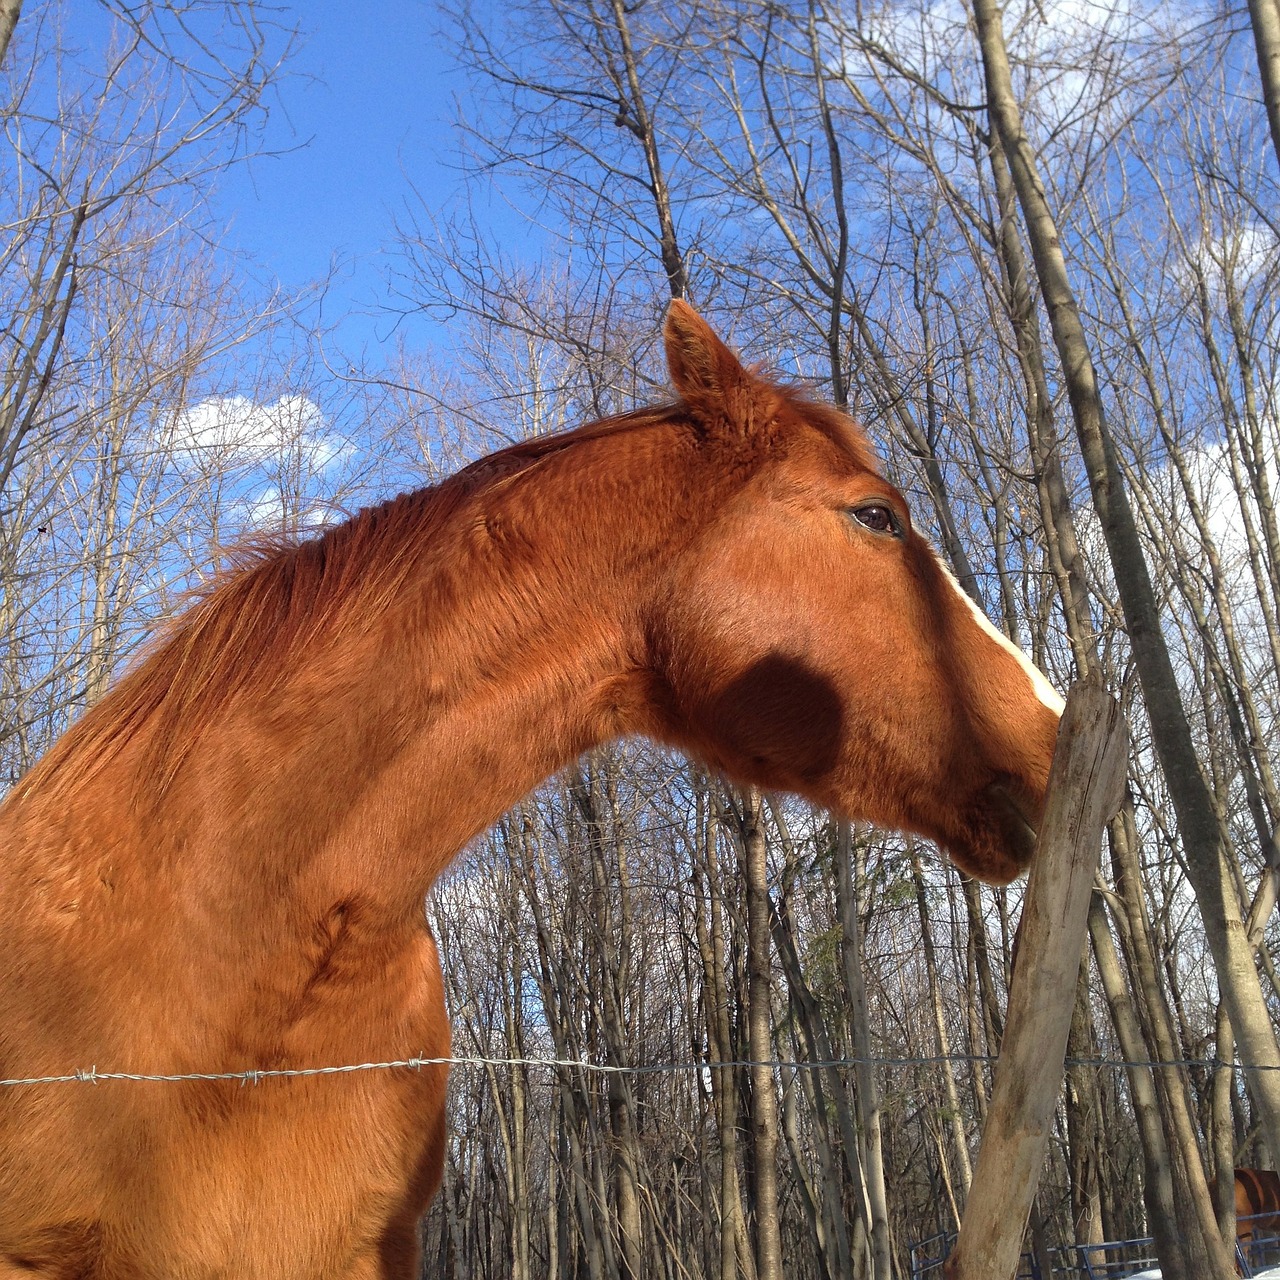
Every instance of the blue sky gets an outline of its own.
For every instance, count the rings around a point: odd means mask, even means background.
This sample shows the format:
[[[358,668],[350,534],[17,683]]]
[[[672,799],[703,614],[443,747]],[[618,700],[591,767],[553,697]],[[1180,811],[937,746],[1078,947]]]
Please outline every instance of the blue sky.
[[[333,262],[339,268],[323,305],[326,322],[344,316],[339,338],[353,356],[364,346],[372,358],[391,338],[392,320],[370,314],[385,295],[383,281],[394,216],[402,210],[412,184],[436,208],[457,192],[461,180],[451,161],[455,96],[465,93],[465,79],[448,54],[435,5],[418,0],[376,0],[365,9],[331,0],[315,0],[294,10],[303,29],[303,41],[278,89],[264,146],[282,154],[259,157],[223,177],[214,208],[227,225],[226,242],[253,256],[260,276],[295,288],[327,275]],[[429,340],[431,325],[410,325],[409,335]]]

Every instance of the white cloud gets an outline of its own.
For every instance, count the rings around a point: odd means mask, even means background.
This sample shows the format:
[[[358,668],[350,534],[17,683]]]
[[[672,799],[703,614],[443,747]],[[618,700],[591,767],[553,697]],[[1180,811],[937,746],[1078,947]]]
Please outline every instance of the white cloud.
[[[264,529],[277,527],[283,522],[284,506],[279,487],[271,485],[246,502],[247,523],[256,528]]]
[[[1240,297],[1251,288],[1264,283],[1267,274],[1276,271],[1277,247],[1276,233],[1259,220],[1246,217],[1231,225],[1202,226],[1199,240],[1188,246],[1187,253],[1204,277],[1213,302],[1218,306],[1224,305],[1228,279]],[[1189,289],[1194,286],[1191,268],[1180,263],[1176,269],[1178,277]]]
[[[1233,606],[1246,611],[1257,605],[1256,588],[1248,562],[1248,541],[1240,498],[1231,473],[1231,462],[1226,443],[1206,444],[1186,454],[1184,460],[1190,482],[1217,550]],[[1268,487],[1274,496],[1280,477],[1274,457],[1263,461]],[[1183,513],[1183,523],[1190,527],[1191,518],[1179,491],[1174,497],[1175,509]],[[1259,518],[1256,507],[1251,513],[1256,531]]]
[[[294,392],[263,403],[244,395],[212,396],[172,413],[158,442],[172,457],[184,487],[220,513],[217,523],[224,538],[229,530],[260,531],[287,529],[295,533],[318,530],[332,521],[336,510],[333,498],[343,479],[340,463],[352,453],[353,445],[330,425],[319,405],[307,395]]]
[[[275,530],[287,525],[296,532],[320,531],[332,521],[334,512],[321,505],[311,505],[300,511],[294,519],[286,521],[286,504],[279,486],[271,484],[244,500],[241,506],[247,527],[258,530]]]
[[[325,416],[315,401],[302,394],[286,394],[269,403],[258,403],[243,395],[211,397],[179,411],[170,423],[167,445],[185,466],[203,467],[215,462],[233,465],[262,464],[301,454],[312,470],[323,471],[340,457],[345,447],[326,430]]]

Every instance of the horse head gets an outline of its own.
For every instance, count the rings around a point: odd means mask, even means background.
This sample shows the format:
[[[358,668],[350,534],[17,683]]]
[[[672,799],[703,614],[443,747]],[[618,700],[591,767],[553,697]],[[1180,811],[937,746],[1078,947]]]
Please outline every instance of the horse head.
[[[848,417],[747,370],[692,309],[678,301],[669,310],[665,333],[670,372],[703,465],[691,474],[699,501],[689,500],[686,548],[664,567],[648,624],[649,660],[662,688],[663,722],[656,731],[741,781],[794,791],[843,815],[918,832],[937,841],[963,870],[989,882],[1006,883],[1029,865],[1063,703],[1028,658],[994,628],[914,528],[905,498],[883,475],[863,434]]]

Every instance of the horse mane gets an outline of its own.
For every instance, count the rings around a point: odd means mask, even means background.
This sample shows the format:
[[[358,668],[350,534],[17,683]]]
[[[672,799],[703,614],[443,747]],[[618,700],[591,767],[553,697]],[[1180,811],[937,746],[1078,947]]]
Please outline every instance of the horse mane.
[[[64,800],[122,748],[147,735],[152,768],[161,786],[170,780],[201,730],[246,689],[268,694],[288,674],[290,655],[338,628],[350,634],[374,625],[402,590],[437,535],[467,500],[518,475],[574,445],[675,419],[675,405],[610,417],[566,432],[524,440],[482,458],[436,484],[398,495],[304,540],[287,535],[254,538],[230,549],[226,566],[191,594],[192,607],[160,623],[129,668],[107,693],[59,738],[47,754],[16,784],[12,796]]]
[[[480,459],[437,484],[391,498],[303,541],[286,535],[251,540],[231,550],[226,567],[193,593],[193,606],[161,624],[122,677],[17,784],[10,797],[64,801],[120,749],[144,738],[149,765],[162,791],[203,729],[246,689],[267,694],[287,677],[292,654],[339,628],[351,634],[373,626],[401,592],[438,534],[467,500],[500,486],[572,446],[665,423],[691,421],[683,405],[674,403],[606,418],[559,434],[529,438]],[[757,378],[762,392],[790,408],[870,471],[878,470],[877,459],[861,431],[836,409],[811,399],[801,390]]]

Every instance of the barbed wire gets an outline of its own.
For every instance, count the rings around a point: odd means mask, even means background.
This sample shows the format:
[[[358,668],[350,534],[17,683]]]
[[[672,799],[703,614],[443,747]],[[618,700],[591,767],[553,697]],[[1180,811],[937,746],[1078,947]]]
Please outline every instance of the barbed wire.
[[[636,1065],[623,1065],[546,1057],[490,1057],[475,1055],[411,1058],[314,1067],[249,1069],[220,1072],[151,1073],[121,1071],[99,1071],[96,1066],[59,1075],[0,1078],[0,1088],[78,1083],[141,1082],[149,1083],[230,1082],[255,1085],[267,1080],[335,1076],[374,1071],[419,1070],[425,1067],[508,1068],[572,1070],[601,1075],[638,1075],[698,1073],[727,1069],[826,1070],[869,1066],[894,1069],[948,1064],[997,1065],[997,1054],[954,1054],[895,1057],[844,1057],[824,1060],[738,1059],[727,1061],[681,1061]],[[1280,1071],[1280,1065],[1229,1063],[1215,1057],[1166,1060],[1133,1060],[1104,1057],[1071,1057],[1064,1059],[1064,1070],[1077,1067],[1122,1069],[1153,1068],[1248,1071]]]

